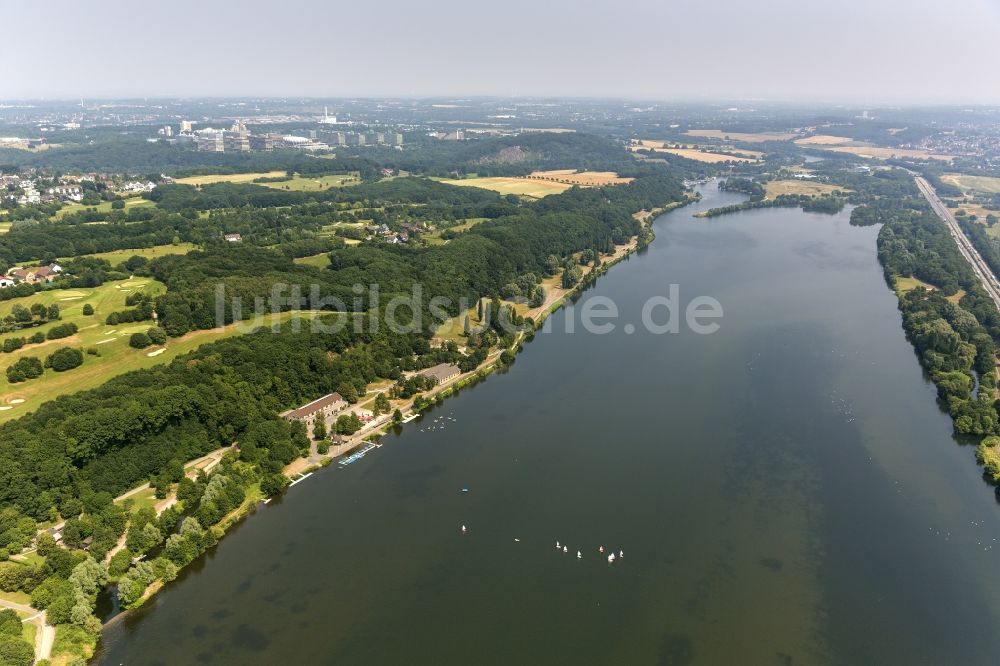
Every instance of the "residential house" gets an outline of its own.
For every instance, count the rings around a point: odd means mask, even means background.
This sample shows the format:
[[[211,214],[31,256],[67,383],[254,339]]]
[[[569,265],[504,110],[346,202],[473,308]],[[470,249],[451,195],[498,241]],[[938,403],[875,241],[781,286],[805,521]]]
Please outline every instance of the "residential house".
[[[241,242],[242,240],[241,234],[224,234],[224,240],[228,242]]]
[[[62,268],[57,264],[54,263],[47,266],[44,266],[35,270],[34,274],[38,281],[42,281],[51,282],[62,272]]]
[[[13,286],[16,284],[16,281],[12,278],[6,275],[0,275],[0,288],[3,288]]]
[[[19,282],[33,284],[39,281],[38,277],[36,276],[34,272],[28,269],[20,268],[16,268],[8,272],[8,275]]]
[[[60,184],[47,189],[47,193],[66,201],[80,202],[83,197],[83,192],[82,187],[76,184]]]

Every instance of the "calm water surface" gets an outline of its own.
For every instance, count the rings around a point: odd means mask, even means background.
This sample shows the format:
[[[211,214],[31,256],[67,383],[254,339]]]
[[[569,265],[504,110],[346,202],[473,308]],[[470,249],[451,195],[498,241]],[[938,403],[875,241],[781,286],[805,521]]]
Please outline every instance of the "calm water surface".
[[[264,507],[146,607],[111,624],[103,633],[100,664],[165,664],[619,663],[624,664],[988,664],[1000,653],[1000,510],[973,461],[973,450],[957,444],[901,328],[894,297],[884,282],[875,254],[876,229],[849,227],[847,214],[827,216],[792,210],[757,210],[711,219],[693,219],[693,212],[739,200],[708,185],[701,203],[663,215],[655,224],[657,238],[648,251],[619,265],[583,295],[614,298],[622,315],[612,335],[564,332],[583,302],[551,317],[552,332],[538,335],[509,371],[461,394],[384,441],[386,445],[347,469],[334,466],[291,488],[283,500]],[[682,302],[701,294],[718,298],[726,313],[715,335],[624,333],[649,297],[668,294],[669,284],[679,284]],[[597,552],[599,544],[626,552],[612,567]]]

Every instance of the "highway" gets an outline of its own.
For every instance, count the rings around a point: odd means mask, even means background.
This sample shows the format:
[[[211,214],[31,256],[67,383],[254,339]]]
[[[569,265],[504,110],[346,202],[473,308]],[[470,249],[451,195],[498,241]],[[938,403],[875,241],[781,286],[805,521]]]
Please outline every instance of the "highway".
[[[918,187],[935,212],[948,226],[953,237],[962,253],[972,266],[983,287],[1000,310],[1000,283],[987,264],[966,236],[949,210],[939,198],[931,185],[922,177],[914,175],[914,179]]]

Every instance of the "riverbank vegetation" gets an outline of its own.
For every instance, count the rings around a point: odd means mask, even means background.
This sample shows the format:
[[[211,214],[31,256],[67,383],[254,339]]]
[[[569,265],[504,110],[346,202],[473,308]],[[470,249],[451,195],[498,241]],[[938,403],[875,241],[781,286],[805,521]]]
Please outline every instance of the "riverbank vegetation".
[[[984,436],[997,434],[1000,430],[996,404],[996,345],[1000,338],[1000,317],[995,306],[980,286],[972,270],[942,222],[920,198],[887,202],[879,206],[863,206],[854,210],[851,221],[856,224],[882,223],[878,241],[879,258],[890,281],[900,277],[912,277],[937,287],[931,290],[918,287],[900,293],[899,300],[905,330],[916,350],[922,364],[937,387],[940,400],[954,420],[955,431],[960,434]],[[957,304],[946,298],[962,290],[966,293]]]
[[[813,174],[842,188],[836,195],[811,198],[815,203],[834,198],[837,202],[828,207],[834,213],[848,201],[857,205],[851,212],[852,225],[881,225],[878,240],[878,255],[889,285],[907,285],[897,290],[904,328],[928,376],[936,385],[941,406],[952,416],[956,434],[983,438],[977,456],[987,467],[987,478],[995,483],[1000,481],[1000,460],[995,447],[1000,438],[997,393],[997,346],[1000,342],[1000,315],[945,226],[920,195],[909,173],[901,169],[882,169],[869,173],[835,164],[817,166]],[[750,208],[796,204],[795,199],[765,199],[765,184],[752,178],[730,178],[723,188],[747,194],[749,201],[704,212],[707,217]],[[983,226],[965,220],[966,232],[995,271],[1000,267],[1000,255],[993,248]]]
[[[583,169],[624,177],[588,187],[559,182],[558,193],[533,201],[473,187],[456,187],[424,177],[385,177],[371,160],[289,160],[285,155],[235,159],[231,168],[193,155],[185,173],[177,162],[173,171],[196,179],[160,185],[148,195],[148,206],[25,217],[0,239],[0,261],[6,265],[63,260],[64,273],[50,284],[0,290],[0,298],[12,300],[9,337],[27,339],[8,354],[18,394],[7,394],[5,410],[12,413],[28,400],[32,411],[0,427],[0,558],[18,556],[35,542],[39,559],[7,564],[0,572],[0,590],[29,596],[61,628],[56,638],[86,657],[100,624],[93,615],[96,590],[111,581],[124,608],[135,607],[216,542],[233,523],[288,485],[283,469],[311,451],[310,432],[279,414],[336,390],[351,404],[367,403],[369,386],[389,387],[371,406],[383,412],[410,399],[419,410],[436,382],[415,372],[445,362],[467,373],[512,361],[520,342],[536,323],[499,299],[521,296],[541,308],[546,296],[539,275],[572,288],[606,269],[602,261],[635,239],[649,239],[641,215],[686,200],[685,190],[670,166],[639,164],[615,142],[595,137],[525,136],[388,155],[398,164],[378,165],[397,174],[403,165],[429,176],[524,176],[538,169]],[[291,326],[212,341],[222,328],[255,315],[234,305],[238,298],[248,305],[262,299],[281,322],[306,311],[326,328]],[[432,347],[433,333],[443,320],[464,314],[463,302],[491,304],[478,318],[485,328]],[[415,324],[409,332],[389,331],[382,302],[411,293],[416,284],[421,290],[404,320]],[[79,390],[46,402],[33,388],[57,376],[80,376]],[[226,449],[211,472],[185,468],[186,461]],[[345,414],[332,429],[341,436],[356,432],[363,423],[357,414]],[[355,290],[356,285],[378,284],[381,301]],[[61,336],[68,337],[34,356],[29,349]],[[216,320],[218,287],[226,289],[221,321]],[[448,299],[443,313],[429,308],[433,297]],[[125,373],[112,378],[104,358],[108,357]],[[59,544],[39,527],[55,527],[63,542]],[[149,490],[113,500],[148,482]],[[44,335],[44,340],[28,339],[27,326]],[[152,358],[168,348],[172,357]]]

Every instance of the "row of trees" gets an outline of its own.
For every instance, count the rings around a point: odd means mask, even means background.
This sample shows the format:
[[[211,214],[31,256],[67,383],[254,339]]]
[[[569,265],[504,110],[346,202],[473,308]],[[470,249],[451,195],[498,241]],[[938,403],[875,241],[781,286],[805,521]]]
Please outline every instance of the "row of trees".
[[[883,200],[880,204],[858,207],[852,213],[852,222],[863,224],[883,223],[878,240],[879,256],[889,281],[901,276],[915,277],[936,287],[932,290],[917,288],[902,294],[899,301],[904,327],[924,366],[937,387],[940,400],[952,416],[956,433],[977,435],[1000,434],[995,373],[996,344],[1000,339],[1000,313],[982,289],[944,224],[919,200],[913,199],[905,202]],[[960,288],[966,292],[958,304],[946,297],[956,294]]]

